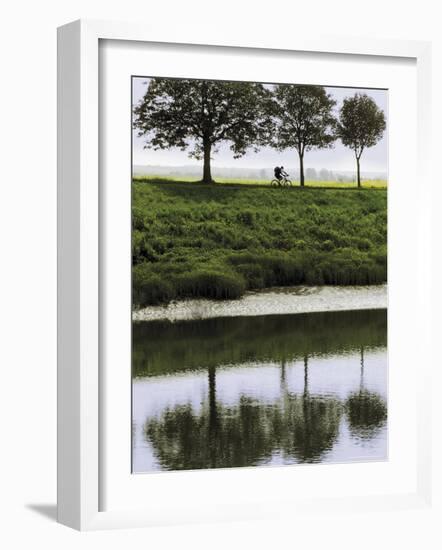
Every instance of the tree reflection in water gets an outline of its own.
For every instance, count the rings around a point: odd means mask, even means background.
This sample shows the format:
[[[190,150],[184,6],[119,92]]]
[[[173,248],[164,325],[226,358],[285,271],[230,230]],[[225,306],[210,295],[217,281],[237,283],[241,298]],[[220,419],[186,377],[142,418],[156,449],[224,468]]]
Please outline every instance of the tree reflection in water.
[[[163,468],[169,470],[234,467],[257,465],[270,456],[274,445],[272,426],[273,406],[263,405],[248,397],[241,396],[237,406],[230,407],[221,405],[216,398],[216,369],[212,366],[209,370],[209,397],[203,404],[201,413],[195,414],[190,404],[180,405],[165,411],[162,415],[147,422],[145,426],[145,435],[152,444],[158,460]]]
[[[281,454],[285,459],[292,458],[299,462],[319,462],[324,453],[331,449],[337,437],[343,408],[341,402],[337,398],[310,395],[308,383],[308,356],[304,357],[304,392],[300,395],[293,395],[288,392],[284,379],[285,361],[281,367],[281,380],[284,387],[280,401],[275,403],[264,403],[242,395],[237,406],[225,406],[216,401],[216,368],[211,366],[208,371],[208,399],[204,402],[200,413],[195,413],[190,404],[167,409],[160,417],[149,420],[144,427],[145,436],[153,446],[158,461],[164,469],[171,470],[252,466],[267,462],[276,454]]]
[[[308,356],[304,356],[304,390],[302,395],[291,395],[285,390],[284,405],[282,411],[283,436],[280,443],[281,450],[285,457],[294,457],[300,462],[319,462],[324,453],[331,449],[337,437],[342,413],[342,404],[336,397],[318,396],[310,394],[309,387],[308,364]]]
[[[372,388],[385,389],[385,356],[387,341],[387,317],[385,309],[353,312],[331,312],[318,314],[220,318],[172,323],[161,322],[135,323],[133,327],[133,372],[138,412],[135,420],[138,427],[133,437],[136,471],[141,471],[145,463],[154,463],[154,469],[175,470],[251,466],[269,463],[318,463],[344,457],[384,458],[387,405],[382,395]],[[177,376],[195,377],[197,388],[201,382],[203,376],[203,402],[195,407],[196,395],[181,386]],[[174,404],[167,407],[161,396],[150,403],[149,382],[160,384]],[[247,366],[263,367],[263,379],[255,369],[247,379],[245,392],[234,387],[236,380],[245,380]],[[269,372],[279,364],[279,387],[266,388]],[[221,395],[220,370],[223,374],[223,387],[236,401],[225,403]],[[321,370],[313,369],[312,357],[322,359]],[[358,367],[360,349],[360,374],[355,372]],[[170,389],[177,388],[177,394],[170,394]],[[290,385],[288,381],[288,365],[290,365]]]
[[[353,436],[366,440],[371,439],[384,427],[387,419],[387,406],[383,398],[377,393],[368,391],[364,386],[364,348],[361,347],[360,390],[349,395],[346,401],[346,409],[350,430]]]

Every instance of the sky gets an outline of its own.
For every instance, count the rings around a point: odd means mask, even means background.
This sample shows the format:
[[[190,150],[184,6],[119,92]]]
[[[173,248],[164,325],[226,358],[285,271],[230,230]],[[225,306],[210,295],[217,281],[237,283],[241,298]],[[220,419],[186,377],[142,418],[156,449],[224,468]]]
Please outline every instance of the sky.
[[[356,92],[367,93],[385,113],[387,122],[387,129],[382,139],[375,146],[364,151],[361,161],[361,171],[366,172],[388,172],[388,90],[325,87],[326,91],[333,96],[337,103],[335,110],[337,114],[345,97],[353,96]],[[257,154],[251,150],[239,159],[234,159],[228,142],[223,142],[220,146],[218,153],[212,157],[212,167],[270,168],[278,165],[298,167],[298,156],[296,150],[287,150],[280,153],[269,147],[262,147]],[[144,148],[144,141],[134,130],[133,137],[133,165],[191,166],[201,166],[201,161],[188,158],[188,152],[175,148],[157,151]],[[337,139],[333,149],[312,150],[306,153],[304,163],[306,168],[314,168],[318,170],[322,168],[334,171],[355,171],[355,160],[353,151],[345,147]],[[133,105],[138,104],[146,91],[149,81],[149,77],[133,77]]]

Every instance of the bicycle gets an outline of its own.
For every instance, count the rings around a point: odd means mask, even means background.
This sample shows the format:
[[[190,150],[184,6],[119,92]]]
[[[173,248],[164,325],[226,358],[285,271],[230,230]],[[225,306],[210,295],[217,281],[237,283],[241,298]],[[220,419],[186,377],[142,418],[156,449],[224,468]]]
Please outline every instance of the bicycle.
[[[287,186],[292,186],[292,181],[286,177],[290,174],[287,174],[287,176],[283,176],[280,180],[276,179],[271,180],[270,185],[275,187],[280,186],[280,187]]]

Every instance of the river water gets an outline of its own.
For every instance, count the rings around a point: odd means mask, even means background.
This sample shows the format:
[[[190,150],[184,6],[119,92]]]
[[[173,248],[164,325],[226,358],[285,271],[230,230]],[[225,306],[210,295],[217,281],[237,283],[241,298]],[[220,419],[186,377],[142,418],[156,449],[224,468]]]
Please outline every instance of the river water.
[[[195,299],[173,302],[166,306],[151,306],[133,312],[133,321],[167,320],[173,321],[222,317],[251,316],[275,314],[288,314],[314,312],[371,309],[387,308],[387,285],[375,285],[373,286],[354,286],[284,287],[246,293],[241,299],[220,301],[221,300]]]
[[[381,308],[352,311],[317,312],[207,318],[173,322],[161,320],[133,323],[133,472],[145,472],[230,467],[383,460],[387,459],[387,312]]]

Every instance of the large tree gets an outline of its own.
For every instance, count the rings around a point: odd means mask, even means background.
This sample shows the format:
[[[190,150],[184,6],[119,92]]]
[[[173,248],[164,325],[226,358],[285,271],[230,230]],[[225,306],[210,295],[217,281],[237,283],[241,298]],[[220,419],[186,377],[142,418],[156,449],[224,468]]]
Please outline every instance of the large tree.
[[[268,119],[265,115],[264,106],[269,97],[269,92],[261,84],[240,82],[228,82],[180,79],[152,78],[149,83],[146,93],[134,110],[134,126],[138,131],[138,135],[145,137],[147,148],[162,149],[177,147],[183,150],[189,150],[189,156],[203,160],[203,182],[212,183],[211,166],[212,153],[216,153],[221,142],[229,142],[235,158],[242,156],[250,146],[256,150],[259,145],[265,143],[268,126]]]
[[[353,150],[355,155],[357,167],[357,184],[359,188],[361,187],[360,168],[360,159],[363,152],[366,148],[372,147],[378,143],[382,136],[386,127],[385,115],[372,98],[365,94],[356,93],[353,97],[344,99],[343,105],[340,110],[340,115],[337,133],[343,144]]]
[[[336,121],[333,115],[333,108],[337,102],[321,86],[307,85],[284,85],[275,86],[273,97],[273,118],[275,126],[274,138],[272,145],[280,151],[287,149],[296,149],[299,157],[300,173],[300,185],[304,187],[304,153],[315,148],[326,148],[331,147],[336,138],[334,132]]]

